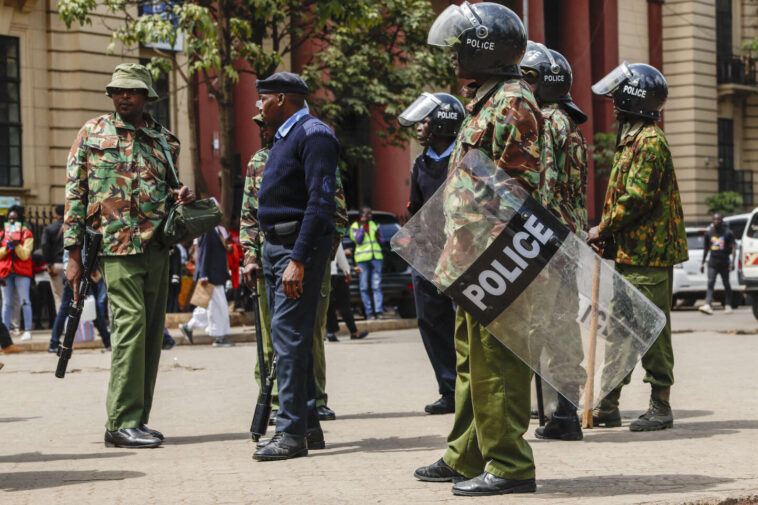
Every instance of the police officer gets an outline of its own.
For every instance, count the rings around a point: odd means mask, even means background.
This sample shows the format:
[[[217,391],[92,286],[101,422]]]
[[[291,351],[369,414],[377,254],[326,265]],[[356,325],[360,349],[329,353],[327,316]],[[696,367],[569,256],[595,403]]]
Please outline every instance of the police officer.
[[[465,116],[465,110],[458,99],[446,93],[429,94],[425,92],[399,116],[398,122],[404,127],[416,124],[417,138],[425,150],[415,159],[411,174],[411,186],[408,208],[410,214],[414,215],[437,190],[447,177],[449,161],[460,126]],[[412,275],[419,331],[438,383],[440,399],[426,406],[425,411],[431,414],[453,413],[455,409],[455,353],[454,340],[455,310],[452,301],[422,276],[414,270]]]
[[[520,64],[522,74],[537,98],[544,120],[544,129],[542,139],[542,172],[539,194],[541,203],[574,232],[583,231],[587,225],[586,198],[587,164],[587,147],[583,136],[577,125],[586,121],[587,117],[573,102],[570,95],[572,80],[572,70],[564,56],[542,44],[529,41],[525,54]],[[550,321],[550,328],[546,329],[545,334],[564,334],[559,340],[563,345],[561,349],[548,349],[549,367],[553,370],[561,369],[564,376],[574,378],[565,385],[575,389],[575,398],[584,384],[585,374],[581,364],[583,358],[581,332],[575,316],[579,311],[575,276],[565,275],[555,287],[556,299],[561,301],[561,307],[568,307],[569,300],[577,310],[559,311]],[[538,427],[535,434],[538,438],[570,440],[581,440],[583,436],[576,409],[563,395],[559,394],[557,407],[546,426]],[[569,341],[574,344],[566,346]]]
[[[243,195],[240,228],[240,241],[244,251],[243,278],[250,289],[255,283],[260,294],[259,309],[261,314],[263,346],[267,363],[271,363],[273,348],[270,337],[271,317],[266,296],[265,282],[262,273],[261,252],[263,241],[257,217],[258,195],[263,177],[264,170],[273,142],[276,130],[264,124],[263,115],[259,114],[252,119],[260,128],[262,148],[252,155],[248,164]],[[327,268],[323,278],[317,310],[313,348],[317,407],[320,420],[334,420],[336,415],[327,405],[324,341],[322,334],[330,292],[331,276]],[[347,219],[347,210],[343,186],[337,174],[335,197],[336,212],[334,216],[335,232],[335,246],[339,245],[346,229]],[[275,425],[279,405],[276,381],[274,381],[271,424]],[[259,388],[263,386],[258,363],[255,372]],[[179,327],[185,332],[184,326]]]
[[[276,129],[275,140],[264,169],[265,174],[259,191],[257,216],[264,239],[262,260],[271,317],[271,337],[278,360],[277,375],[279,402],[276,431],[270,442],[255,452],[252,458],[262,461],[283,460],[307,455],[309,448],[324,448],[324,442],[316,408],[316,394],[313,370],[313,350],[314,326],[320,288],[333,246],[336,174],[339,150],[338,141],[329,127],[309,114],[304,102],[309,88],[296,73],[280,72],[266,79],[256,81],[264,123]]]
[[[70,286],[78,287],[82,273],[82,247],[85,223],[103,234],[101,258],[107,293],[113,311],[111,373],[106,402],[107,417],[105,443],[121,447],[155,447],[164,440],[161,433],[146,426],[150,415],[162,344],[169,278],[169,251],[154,239],[155,230],[166,216],[168,199],[173,196],[179,204],[192,203],[195,198],[188,186],[181,187],[173,169],[179,150],[178,139],[144,111],[145,105],[158,97],[152,86],[151,74],[142,64],[126,63],[117,66],[105,93],[112,99],[116,111],[88,121],[79,132],[68,157],[64,230],[64,246],[70,252],[65,276]],[[73,289],[74,301],[78,299],[78,289]]]
[[[448,447],[442,459],[429,466],[418,468],[414,475],[420,480],[436,482],[457,482],[453,487],[453,494],[469,496],[534,492],[536,488],[534,460],[531,449],[523,437],[529,425],[531,372],[525,363],[487,332],[485,328],[459,307],[456,314],[455,341],[457,356],[456,404],[454,425],[448,437]],[[502,5],[486,2],[474,4],[464,2],[459,6],[451,5],[435,20],[428,37],[429,44],[455,47],[453,59],[456,76],[473,80],[474,99],[467,106],[469,114],[464,120],[450,159],[452,171],[469,150],[478,149],[492,159],[498,168],[530,192],[535,193],[540,183],[540,142],[542,119],[538,104],[521,76],[519,65],[527,43],[524,27],[517,15]]]
[[[674,358],[671,340],[670,315],[672,296],[673,265],[688,260],[688,253],[681,202],[670,149],[664,134],[654,121],[661,119],[660,112],[667,97],[667,83],[662,74],[651,65],[623,63],[591,87],[595,94],[612,97],[619,125],[617,146],[600,224],[590,230],[587,240],[590,244],[605,244],[607,254],[615,260],[615,269],[665,313],[667,324],[641,361],[646,373],[643,380],[651,385],[650,408],[629,426],[631,431],[649,431],[673,427],[673,415],[669,403],[670,389],[674,381],[673,370]],[[618,406],[622,385],[630,383],[630,373],[621,384],[603,399],[593,414],[595,424],[611,427],[622,425]]]

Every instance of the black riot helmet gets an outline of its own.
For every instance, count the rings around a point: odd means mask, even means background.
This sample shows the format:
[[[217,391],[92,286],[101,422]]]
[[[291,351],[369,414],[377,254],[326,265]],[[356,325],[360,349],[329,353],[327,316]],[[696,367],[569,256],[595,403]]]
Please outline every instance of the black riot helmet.
[[[619,111],[632,115],[655,120],[661,120],[660,112],[666,100],[668,93],[667,83],[662,73],[652,66],[640,63],[629,64],[625,61],[591,87],[594,94],[613,97],[615,108]]]
[[[448,93],[437,93],[433,94],[424,92],[407,108],[398,116],[398,122],[403,126],[410,126],[429,117],[429,131],[431,135],[442,137],[455,137],[465,116],[464,107],[458,99]]]
[[[437,17],[430,30],[427,42],[432,45],[456,47],[459,67],[467,73],[501,76],[520,77],[518,64],[523,56],[527,41],[525,29],[520,19],[513,11],[502,5],[490,2],[483,2],[472,5],[465,1],[460,5],[451,5]]]
[[[562,103],[567,112],[578,125],[587,121],[587,115],[573,102],[570,92],[573,80],[572,70],[566,58],[560,53],[546,47],[540,43],[528,41],[525,54],[520,64],[521,70],[524,77],[535,85],[535,94],[542,103]]]
[[[563,101],[570,91],[573,77],[571,68],[567,60],[559,53],[546,47],[540,43],[528,41],[525,54],[520,63],[521,70],[525,77],[531,76],[536,84],[536,95],[542,101],[547,103]]]

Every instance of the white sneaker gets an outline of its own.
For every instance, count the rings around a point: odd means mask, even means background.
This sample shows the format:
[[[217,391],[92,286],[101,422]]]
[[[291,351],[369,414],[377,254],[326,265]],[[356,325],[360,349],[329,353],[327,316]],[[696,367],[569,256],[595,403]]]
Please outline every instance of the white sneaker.
[[[698,307],[698,310],[706,314],[711,315],[712,315],[713,311],[710,305],[709,304],[705,304]]]
[[[29,331],[25,331],[20,338],[21,341],[28,341],[32,339],[32,336],[30,332]]]
[[[725,308],[725,314],[729,314],[733,312],[733,310],[731,306],[730,305],[726,305]]]

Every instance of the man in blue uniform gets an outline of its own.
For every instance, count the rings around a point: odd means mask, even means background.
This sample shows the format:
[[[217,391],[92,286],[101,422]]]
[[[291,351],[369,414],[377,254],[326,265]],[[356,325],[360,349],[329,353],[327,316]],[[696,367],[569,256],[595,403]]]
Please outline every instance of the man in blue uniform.
[[[448,166],[455,139],[465,115],[465,111],[460,101],[451,95],[444,93],[429,94],[425,92],[399,116],[399,123],[404,126],[416,125],[418,142],[426,149],[415,160],[411,174],[411,188],[408,206],[409,213],[413,215],[428,201],[447,178]],[[412,275],[419,330],[438,383],[440,398],[435,402],[425,406],[425,411],[431,414],[453,413],[455,409],[455,398],[456,358],[454,342],[455,309],[451,300],[415,270]]]
[[[333,243],[336,175],[339,150],[338,141],[329,127],[309,114],[305,103],[308,87],[296,73],[280,72],[266,79],[256,81],[264,123],[276,129],[275,142],[270,152],[259,194],[258,220],[264,236],[263,267],[271,316],[271,336],[277,359],[277,377],[279,398],[276,431],[270,442],[256,451],[252,457],[260,461],[283,460],[307,455],[309,449],[323,448],[325,444],[316,408],[313,362],[313,333],[320,288]]]

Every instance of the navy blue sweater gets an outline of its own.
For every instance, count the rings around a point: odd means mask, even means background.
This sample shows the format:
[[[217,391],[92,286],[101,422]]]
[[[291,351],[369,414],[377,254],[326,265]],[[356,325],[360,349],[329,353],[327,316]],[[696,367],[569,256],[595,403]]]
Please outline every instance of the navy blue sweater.
[[[408,206],[409,213],[413,215],[420,210],[424,203],[433,195],[446,179],[448,174],[448,168],[450,157],[448,156],[438,161],[433,160],[425,155],[426,150],[416,158],[412,169],[411,178],[411,188]]]
[[[334,134],[326,124],[307,113],[294,125],[285,137],[276,141],[270,152],[264,171],[264,176],[259,193],[259,206],[257,214],[262,231],[271,233],[275,224],[298,220],[302,222],[300,232],[290,258],[304,263],[315,246],[317,239],[334,230],[333,217],[335,210],[335,183],[339,150],[339,144]]]

